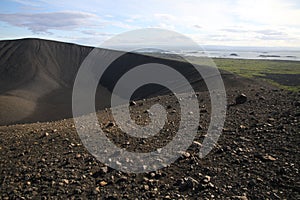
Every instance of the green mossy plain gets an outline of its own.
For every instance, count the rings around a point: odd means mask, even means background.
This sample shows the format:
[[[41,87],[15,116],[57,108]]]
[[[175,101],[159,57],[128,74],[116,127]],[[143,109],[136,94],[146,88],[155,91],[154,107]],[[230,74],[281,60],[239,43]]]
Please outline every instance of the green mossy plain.
[[[300,76],[300,61],[293,61],[271,60],[262,60],[240,59],[231,59],[215,58],[213,59],[216,64],[218,68],[237,74],[244,77],[251,78],[257,78],[262,79],[266,81],[283,89],[286,89],[292,91],[300,91],[300,85],[290,86],[283,85],[270,79],[265,76],[269,73],[272,74],[297,74]]]

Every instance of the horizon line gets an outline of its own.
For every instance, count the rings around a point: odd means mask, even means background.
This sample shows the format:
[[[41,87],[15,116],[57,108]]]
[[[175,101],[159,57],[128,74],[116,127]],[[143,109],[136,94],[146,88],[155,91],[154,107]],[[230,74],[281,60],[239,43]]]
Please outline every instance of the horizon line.
[[[200,48],[201,47],[218,48],[233,48],[238,49],[236,48],[246,49],[250,49],[252,50],[256,48],[259,50],[263,49],[267,49],[280,50],[280,49],[285,50],[293,50],[300,51],[300,47],[279,46],[254,46],[234,45],[222,45],[208,44],[202,45],[198,44]],[[29,39],[36,40],[40,40],[65,43],[71,44],[88,47],[97,48],[97,47],[101,48],[101,46],[92,46],[92,45],[75,42],[69,41],[60,40],[48,38],[38,37],[22,37],[18,38],[0,38],[0,42],[4,41],[8,41],[27,40],[31,40]],[[183,47],[187,47],[189,46],[180,45],[176,46],[172,45],[156,45],[163,47],[163,46],[168,47],[174,47],[178,48]],[[114,46],[117,47],[127,47],[123,45],[122,45]],[[133,45],[128,45],[128,47],[131,46],[135,46]]]

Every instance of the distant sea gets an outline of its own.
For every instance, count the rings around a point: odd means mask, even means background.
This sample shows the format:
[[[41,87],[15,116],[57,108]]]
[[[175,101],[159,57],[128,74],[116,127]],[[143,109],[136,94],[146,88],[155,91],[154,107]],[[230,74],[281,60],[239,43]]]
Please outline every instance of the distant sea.
[[[162,50],[149,48],[150,49],[139,50],[139,52],[152,53],[166,53],[177,54],[185,56],[193,56],[200,57],[204,55],[214,58],[222,58],[245,59],[254,59],[283,60],[296,61],[300,61],[300,50],[296,50],[284,49],[283,50],[274,48],[273,49],[261,48],[256,49],[254,48],[239,48],[233,47],[229,48],[215,47],[208,47],[203,50],[194,50],[185,48],[185,50],[176,50],[176,49],[167,52]]]

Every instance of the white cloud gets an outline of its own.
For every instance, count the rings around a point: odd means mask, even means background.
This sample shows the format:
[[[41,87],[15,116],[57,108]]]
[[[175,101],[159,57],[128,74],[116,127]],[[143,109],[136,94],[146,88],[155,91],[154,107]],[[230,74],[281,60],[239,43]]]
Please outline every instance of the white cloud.
[[[171,22],[172,21],[176,20],[176,17],[172,15],[168,14],[165,14],[157,13],[153,15],[155,16],[154,17],[158,19],[158,20],[167,21]]]
[[[131,30],[141,28],[140,26],[136,25],[132,25],[128,23],[125,23],[121,21],[119,21],[113,20],[115,21],[110,21],[108,22],[110,26],[111,24],[112,26],[124,29]]]
[[[20,27],[24,27],[30,30],[34,33],[48,33],[52,30],[73,30],[77,28],[89,27],[98,26],[99,28],[98,22],[94,23],[96,19],[100,19],[96,15],[88,13],[80,12],[49,12],[47,13],[25,14],[26,13],[4,14],[0,14],[0,20],[9,24]]]
[[[131,23],[142,20],[145,20],[143,16],[141,15],[137,15],[135,14],[130,16],[126,19],[125,20],[125,21]]]
[[[295,7],[291,1],[281,0],[255,0],[249,1],[243,0],[239,0],[234,8],[233,12],[235,12],[240,19],[240,20],[244,20],[250,22],[260,24],[282,26],[288,26],[293,25],[300,26],[300,9]]]
[[[103,32],[99,32],[95,30],[85,30],[80,32],[87,35],[101,36],[110,37],[116,35],[114,34]]]
[[[109,32],[117,34],[125,30],[131,30],[139,28],[154,27],[164,28],[174,30],[184,34],[192,35],[198,41],[202,43],[211,43],[223,45],[230,45],[234,44],[239,45],[271,45],[273,41],[273,45],[294,46],[300,46],[300,9],[299,0],[211,0],[207,1],[193,0],[151,0],[147,1],[131,0],[102,1],[94,0],[87,1],[71,0],[58,1],[56,0],[39,0],[35,1],[13,0],[14,1],[26,5],[34,4],[39,5],[43,5],[45,10],[51,9],[56,10],[66,9],[77,10],[71,14],[68,12],[60,12],[33,14],[0,14],[0,20],[19,27],[24,27],[36,33],[46,33],[52,30],[73,30],[78,28],[89,29],[96,29],[92,24],[98,24],[98,33]],[[100,19],[96,16],[102,17],[105,21]],[[59,20],[56,16],[60,15]],[[90,35],[94,35],[91,31]],[[91,12],[95,14],[88,14]],[[102,37],[100,33],[98,36]]]
[[[31,1],[21,0],[12,0],[12,1],[23,5],[30,6],[34,6],[35,7],[41,5],[39,3],[35,1],[36,2]]]
[[[202,29],[203,27],[197,24],[192,27],[199,29]]]

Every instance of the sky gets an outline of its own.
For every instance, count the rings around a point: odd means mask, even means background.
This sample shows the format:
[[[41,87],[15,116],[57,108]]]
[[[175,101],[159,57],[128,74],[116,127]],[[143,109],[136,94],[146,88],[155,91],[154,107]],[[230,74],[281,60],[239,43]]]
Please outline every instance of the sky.
[[[0,0],[0,40],[34,37],[74,43],[91,46],[97,46],[104,41],[121,33],[142,28],[160,28],[175,31],[191,38],[200,45],[276,47],[291,47],[300,48],[300,0],[211,0],[207,1],[203,0],[101,0],[38,0],[34,1],[18,0]]]

